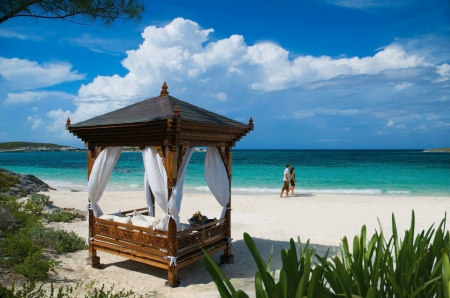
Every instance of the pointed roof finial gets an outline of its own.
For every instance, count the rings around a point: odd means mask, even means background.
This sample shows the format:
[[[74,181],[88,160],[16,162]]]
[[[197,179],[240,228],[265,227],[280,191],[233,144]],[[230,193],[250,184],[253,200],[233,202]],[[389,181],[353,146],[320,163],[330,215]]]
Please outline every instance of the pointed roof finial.
[[[167,96],[169,95],[168,88],[168,87],[165,81],[164,82],[162,86],[162,89],[160,93],[160,97]]]
[[[173,113],[174,111],[174,113],[172,117],[173,118],[180,118],[179,110],[178,106],[175,106]]]
[[[66,122],[66,130],[68,130],[69,125],[70,127],[71,121],[69,116]]]
[[[253,130],[254,126],[252,117],[250,117],[249,121],[248,126],[250,126],[251,130]]]

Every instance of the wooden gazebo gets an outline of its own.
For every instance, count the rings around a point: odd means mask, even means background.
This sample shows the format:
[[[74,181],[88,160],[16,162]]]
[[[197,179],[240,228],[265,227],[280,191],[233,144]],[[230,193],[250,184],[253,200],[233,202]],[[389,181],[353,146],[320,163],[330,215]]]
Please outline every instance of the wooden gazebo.
[[[248,124],[241,123],[198,107],[170,96],[165,81],[159,96],[147,99],[121,109],[74,124],[67,120],[66,128],[73,134],[84,141],[88,149],[88,180],[91,174],[96,158],[104,148],[115,146],[136,146],[142,149],[148,146],[155,146],[162,159],[167,175],[167,189],[170,197],[173,187],[177,182],[178,172],[187,147],[217,147],[227,172],[229,189],[231,194],[232,154],[232,146],[253,129],[253,122],[251,117]],[[118,222],[113,222],[95,217],[93,211],[89,209],[89,251],[88,264],[98,268],[101,260],[97,255],[97,251],[107,252],[168,270],[168,286],[174,287],[178,286],[177,270],[203,258],[202,248],[212,254],[224,250],[220,257],[221,263],[234,263],[229,241],[231,237],[231,195],[224,218],[207,224],[178,232],[174,219],[170,218],[167,231],[134,226]],[[147,214],[148,208],[136,209],[143,214]],[[177,258],[175,265],[170,258]],[[134,211],[126,211],[122,214],[130,214]]]

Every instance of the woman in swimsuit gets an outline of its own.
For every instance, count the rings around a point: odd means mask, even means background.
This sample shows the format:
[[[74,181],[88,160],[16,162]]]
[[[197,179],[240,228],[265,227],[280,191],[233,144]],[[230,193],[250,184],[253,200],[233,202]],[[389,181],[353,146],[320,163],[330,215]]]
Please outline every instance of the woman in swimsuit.
[[[290,182],[291,186],[289,190],[288,189],[288,194],[292,189],[292,195],[294,195],[294,188],[296,184],[294,169],[294,167],[291,167],[290,172]]]

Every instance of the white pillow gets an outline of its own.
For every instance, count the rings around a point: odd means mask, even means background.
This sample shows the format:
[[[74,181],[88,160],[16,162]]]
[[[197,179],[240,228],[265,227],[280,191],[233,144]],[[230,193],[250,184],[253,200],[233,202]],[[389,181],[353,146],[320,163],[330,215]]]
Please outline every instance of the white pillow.
[[[145,215],[141,215],[146,221],[151,223],[154,226],[158,225],[160,223],[160,219],[157,217],[147,216]]]
[[[106,214],[103,215],[98,218],[102,219],[107,220],[112,220],[114,219],[114,215]]]
[[[131,224],[131,220],[130,217],[126,216],[128,217],[124,217],[114,216],[114,221],[117,222],[127,224]]]
[[[133,219],[132,222],[133,225],[135,226],[147,228],[151,228],[152,226],[152,224],[151,223],[146,221],[136,220]]]
[[[144,216],[135,210],[133,214],[133,220],[136,221],[148,221],[143,217]]]

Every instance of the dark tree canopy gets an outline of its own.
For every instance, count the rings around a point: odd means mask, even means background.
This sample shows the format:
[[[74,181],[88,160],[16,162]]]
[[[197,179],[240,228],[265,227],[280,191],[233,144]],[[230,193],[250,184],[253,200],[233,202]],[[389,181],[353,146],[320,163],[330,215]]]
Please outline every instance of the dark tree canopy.
[[[90,24],[97,21],[107,26],[111,26],[115,20],[119,19],[128,20],[139,22],[144,9],[143,1],[137,0],[0,0],[0,24],[14,17],[25,17],[55,19],[60,19],[83,24]]]

